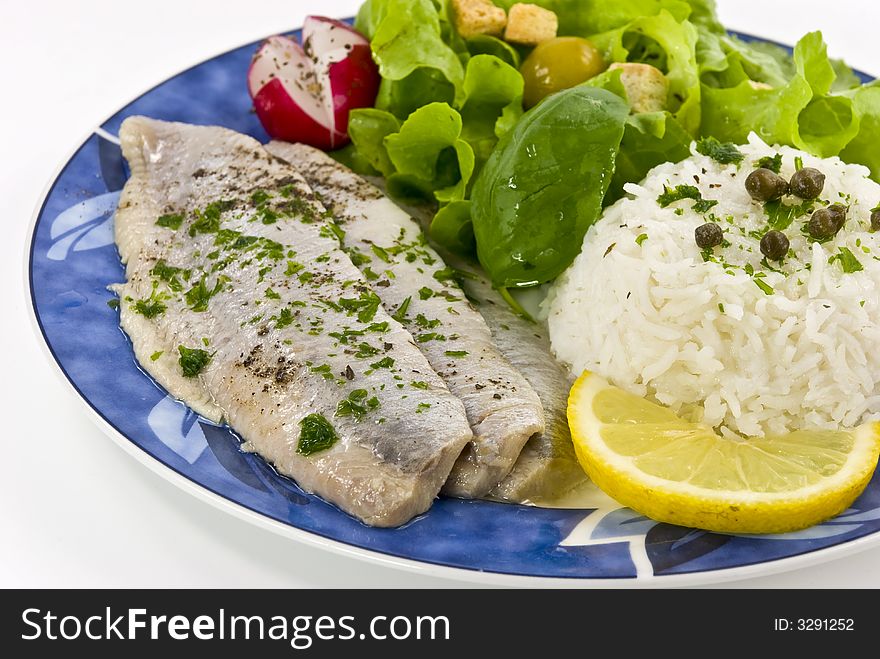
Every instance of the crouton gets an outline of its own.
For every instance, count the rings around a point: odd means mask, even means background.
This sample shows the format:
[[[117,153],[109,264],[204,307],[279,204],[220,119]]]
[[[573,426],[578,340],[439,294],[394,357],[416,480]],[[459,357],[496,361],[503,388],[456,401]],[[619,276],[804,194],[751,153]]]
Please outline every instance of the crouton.
[[[641,113],[661,111],[667,107],[668,82],[662,72],[654,66],[640,63],[613,63],[608,70],[621,70],[621,81],[627,93],[628,99],[634,113]]]
[[[467,38],[483,34],[500,37],[507,23],[507,17],[503,9],[494,5],[491,0],[453,0],[453,5],[455,25],[458,32],[463,38]]]
[[[558,18],[554,12],[533,4],[517,3],[510,8],[504,38],[510,42],[525,45],[534,46],[556,37],[558,26]]]

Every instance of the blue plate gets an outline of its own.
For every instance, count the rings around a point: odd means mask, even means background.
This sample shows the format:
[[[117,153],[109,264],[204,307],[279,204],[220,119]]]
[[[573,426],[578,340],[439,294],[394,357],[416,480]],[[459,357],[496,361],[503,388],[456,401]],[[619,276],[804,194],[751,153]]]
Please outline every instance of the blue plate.
[[[852,507],[834,520],[795,534],[754,537],[722,535],[657,523],[609,501],[592,510],[543,509],[478,501],[470,502],[440,498],[429,512],[400,529],[371,529],[303,490],[255,455],[240,452],[238,438],[228,429],[206,421],[166,394],[136,364],[130,344],[118,325],[118,312],[109,306],[108,284],[123,281],[123,271],[113,240],[113,215],[127,171],[115,136],[124,117],[139,114],[169,120],[225,126],[267,140],[252,110],[244,78],[256,44],[249,44],[192,67],[148,91],[112,116],[81,145],[52,184],[36,218],[30,252],[29,277],[33,310],[41,333],[59,369],[112,437],[141,461],[194,494],[258,524],[329,549],[415,569],[495,583],[540,582],[547,584],[576,583],[580,580],[610,580],[619,585],[655,582],[663,583],[713,581],[793,567],[880,543],[880,474]]]

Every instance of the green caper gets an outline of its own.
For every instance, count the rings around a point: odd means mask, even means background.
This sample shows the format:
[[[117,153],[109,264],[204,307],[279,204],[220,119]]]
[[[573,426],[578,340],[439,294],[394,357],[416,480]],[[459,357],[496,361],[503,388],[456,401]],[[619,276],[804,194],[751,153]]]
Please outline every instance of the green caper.
[[[813,213],[808,224],[808,231],[811,238],[815,240],[827,240],[833,238],[841,229],[845,220],[845,211],[841,214],[839,205],[835,205],[827,208],[821,208]]]
[[[776,261],[780,261],[787,255],[790,245],[788,238],[781,231],[771,230],[763,236],[760,242],[760,251],[766,258]]]
[[[750,195],[754,200],[764,202],[776,200],[784,196],[788,190],[788,184],[783,177],[766,168],[759,168],[752,172],[746,179],[745,186]]]
[[[698,247],[702,249],[711,249],[719,245],[723,242],[723,230],[716,224],[711,222],[701,225],[695,229],[695,241]]]
[[[870,220],[871,224],[871,230],[875,232],[880,230],[880,208],[872,211]]]
[[[821,194],[824,188],[825,180],[825,175],[820,171],[814,168],[807,167],[799,170],[792,176],[790,183],[790,189],[791,193],[804,200],[812,200],[818,198]]]
[[[845,224],[848,208],[842,204],[837,203],[828,207],[829,212],[833,215],[837,228],[835,233],[841,230]]]

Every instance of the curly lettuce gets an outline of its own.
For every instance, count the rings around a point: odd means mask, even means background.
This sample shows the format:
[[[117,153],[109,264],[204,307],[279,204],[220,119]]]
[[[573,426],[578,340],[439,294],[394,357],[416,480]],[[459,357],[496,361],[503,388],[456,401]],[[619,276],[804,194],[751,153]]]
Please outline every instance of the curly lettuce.
[[[361,6],[354,26],[370,39],[374,59],[378,65],[382,80],[376,106],[405,119],[411,112],[428,103],[450,101],[460,92],[464,79],[464,66],[459,55],[443,38],[444,26],[448,34],[450,29],[431,0],[368,0]]]
[[[793,61],[794,74],[783,86],[755,84],[753,79],[741,73],[741,81],[731,87],[714,87],[704,83],[701,134],[713,136],[722,141],[744,142],[750,132],[754,131],[767,142],[791,145],[822,157],[838,156],[859,133],[861,116],[850,95],[832,92],[839,73],[829,58],[821,33],[813,32],[802,38],[795,47]]]

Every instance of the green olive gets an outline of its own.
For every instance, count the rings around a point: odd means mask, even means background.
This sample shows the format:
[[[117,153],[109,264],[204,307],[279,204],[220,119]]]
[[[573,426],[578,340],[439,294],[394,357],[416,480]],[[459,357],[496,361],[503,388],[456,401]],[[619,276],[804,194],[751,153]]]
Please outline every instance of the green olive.
[[[524,104],[526,108],[532,107],[546,97],[556,92],[573,87],[586,81],[603,72],[607,67],[598,49],[588,40],[577,37],[558,37],[537,45],[523,63],[520,70],[525,80],[524,97]]]

